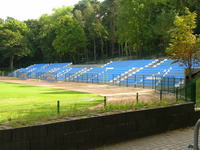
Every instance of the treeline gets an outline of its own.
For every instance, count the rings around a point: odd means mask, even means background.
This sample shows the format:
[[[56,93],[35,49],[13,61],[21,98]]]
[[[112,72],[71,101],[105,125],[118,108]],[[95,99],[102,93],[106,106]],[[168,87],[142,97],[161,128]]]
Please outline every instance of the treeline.
[[[0,67],[6,67],[10,64],[11,69],[13,69],[13,61],[16,65],[23,64],[28,64],[48,62],[66,62],[68,61],[76,63],[86,62],[91,60],[95,61],[102,58],[119,57],[142,58],[140,57],[154,56],[158,57],[165,56],[165,51],[169,41],[169,30],[174,26],[173,24],[175,16],[184,14],[185,7],[189,8],[191,12],[195,11],[198,15],[197,20],[197,26],[195,33],[200,34],[200,1],[196,0],[107,0],[100,2],[97,0],[82,0],[73,7],[63,6],[62,8],[54,9],[51,15],[44,14],[40,18],[33,20],[19,21],[9,16],[6,20],[0,19]]]

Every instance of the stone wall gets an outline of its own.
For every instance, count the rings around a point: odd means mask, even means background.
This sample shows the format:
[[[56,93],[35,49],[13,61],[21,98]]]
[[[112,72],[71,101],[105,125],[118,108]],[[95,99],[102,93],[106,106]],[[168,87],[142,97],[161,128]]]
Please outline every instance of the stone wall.
[[[195,113],[193,102],[188,104],[178,105],[167,107],[145,110],[136,111],[130,112],[126,112],[118,114],[95,117],[83,119],[61,122],[50,124],[18,128],[0,131],[0,150],[72,150],[81,150],[99,146],[105,144],[113,143],[143,136],[154,134],[185,127],[189,126],[194,125],[196,120],[199,118],[200,114],[199,112]]]

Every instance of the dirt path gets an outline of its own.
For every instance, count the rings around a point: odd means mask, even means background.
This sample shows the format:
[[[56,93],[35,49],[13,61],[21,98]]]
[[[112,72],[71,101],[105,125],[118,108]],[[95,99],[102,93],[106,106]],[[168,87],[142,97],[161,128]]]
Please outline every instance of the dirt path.
[[[64,82],[60,81],[56,82],[50,82],[39,80],[32,79],[24,80],[14,79],[12,78],[0,77],[0,81],[7,82],[18,83],[30,85],[48,87],[61,89],[70,90],[84,92],[96,94],[104,96],[107,96],[108,98],[109,103],[124,103],[122,104],[133,103],[136,99],[136,93],[139,93],[139,100],[142,101],[148,102],[149,101],[156,100],[158,99],[158,95],[151,89],[146,89],[129,87],[113,86],[109,85],[95,84],[82,83],[70,82]]]

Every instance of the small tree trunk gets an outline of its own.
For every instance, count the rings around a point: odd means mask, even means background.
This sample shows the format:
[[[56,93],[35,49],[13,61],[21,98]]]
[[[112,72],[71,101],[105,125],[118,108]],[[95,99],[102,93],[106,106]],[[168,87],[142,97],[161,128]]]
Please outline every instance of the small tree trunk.
[[[103,59],[104,55],[104,43],[102,37],[100,38],[101,40],[101,56]]]
[[[123,59],[124,55],[124,44],[125,43],[121,44],[121,48],[122,54],[121,54]]]
[[[193,79],[192,78],[192,68],[190,68],[192,67],[188,68],[189,74],[189,80]]]
[[[94,37],[93,41],[94,39],[94,59],[96,62],[96,42]]]
[[[11,55],[10,60],[10,71],[14,71],[13,70],[14,66],[13,68],[14,57],[15,56]]]

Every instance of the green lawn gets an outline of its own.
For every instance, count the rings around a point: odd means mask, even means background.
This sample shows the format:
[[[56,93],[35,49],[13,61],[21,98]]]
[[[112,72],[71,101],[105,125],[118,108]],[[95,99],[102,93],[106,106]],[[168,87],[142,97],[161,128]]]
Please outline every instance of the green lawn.
[[[28,119],[43,118],[57,115],[57,101],[60,100],[60,105],[61,115],[65,115],[73,111],[77,111],[81,110],[86,109],[91,106],[98,105],[96,104],[102,103],[103,98],[98,95],[80,92],[50,88],[36,86],[32,86],[12,83],[0,82],[0,123],[7,122],[5,121]]]

